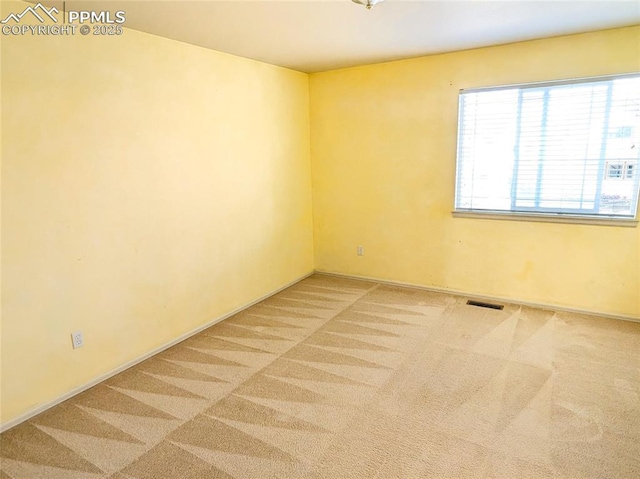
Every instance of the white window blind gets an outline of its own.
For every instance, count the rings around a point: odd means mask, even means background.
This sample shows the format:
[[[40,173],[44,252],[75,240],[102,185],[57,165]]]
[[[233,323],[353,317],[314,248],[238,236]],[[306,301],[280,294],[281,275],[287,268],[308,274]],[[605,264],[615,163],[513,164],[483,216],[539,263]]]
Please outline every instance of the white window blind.
[[[640,74],[628,76],[534,84],[461,91],[459,105],[457,174],[455,211],[530,213],[556,215],[581,215],[617,218],[635,218],[640,184]]]

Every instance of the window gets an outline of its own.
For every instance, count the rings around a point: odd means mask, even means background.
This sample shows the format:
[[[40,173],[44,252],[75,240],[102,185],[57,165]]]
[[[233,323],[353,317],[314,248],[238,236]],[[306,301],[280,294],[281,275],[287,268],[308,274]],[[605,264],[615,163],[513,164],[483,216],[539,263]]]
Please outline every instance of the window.
[[[606,179],[632,179],[635,165],[635,160],[629,161],[623,161],[607,162],[606,171]]]
[[[640,158],[640,74],[624,76],[511,86],[460,91],[459,104],[458,141],[455,212],[530,214],[534,215],[592,217],[599,219],[633,219],[636,215],[640,177],[636,172]]]
[[[618,162],[614,163],[607,163],[607,167],[606,176],[607,179],[622,179],[623,175],[623,164]]]

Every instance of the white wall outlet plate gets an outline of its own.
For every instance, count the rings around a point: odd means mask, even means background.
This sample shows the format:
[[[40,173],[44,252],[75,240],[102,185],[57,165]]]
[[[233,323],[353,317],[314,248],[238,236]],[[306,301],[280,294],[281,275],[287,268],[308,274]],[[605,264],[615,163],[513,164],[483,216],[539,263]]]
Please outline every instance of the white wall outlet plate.
[[[360,246],[357,246],[357,255],[359,256],[363,256],[364,254],[364,247],[362,245],[358,245]]]
[[[83,346],[84,342],[83,332],[81,331],[76,331],[72,333],[71,334],[73,350]]]

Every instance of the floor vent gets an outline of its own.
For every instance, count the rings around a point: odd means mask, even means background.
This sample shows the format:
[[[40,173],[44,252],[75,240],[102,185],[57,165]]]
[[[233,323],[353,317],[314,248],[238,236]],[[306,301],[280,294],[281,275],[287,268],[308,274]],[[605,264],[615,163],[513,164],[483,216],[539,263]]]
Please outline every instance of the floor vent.
[[[468,300],[466,304],[468,305],[486,308],[498,310],[503,310],[504,306],[504,305],[490,303],[482,302],[478,301]]]

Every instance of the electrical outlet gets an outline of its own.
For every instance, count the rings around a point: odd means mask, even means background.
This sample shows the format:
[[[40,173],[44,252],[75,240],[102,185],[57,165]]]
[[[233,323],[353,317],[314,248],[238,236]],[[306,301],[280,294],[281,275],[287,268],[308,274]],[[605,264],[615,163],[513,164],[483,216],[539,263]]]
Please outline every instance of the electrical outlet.
[[[71,336],[73,349],[75,349],[79,348],[83,346],[84,342],[83,332],[81,331],[76,331],[72,333],[71,332]]]
[[[359,256],[363,256],[364,254],[364,247],[362,245],[358,245],[360,246],[357,246],[357,255]]]

